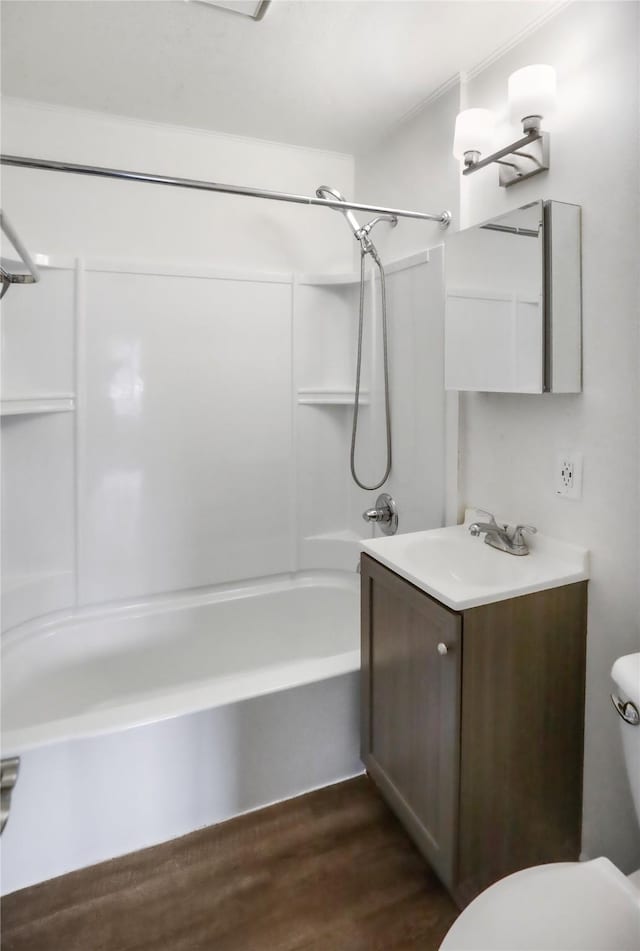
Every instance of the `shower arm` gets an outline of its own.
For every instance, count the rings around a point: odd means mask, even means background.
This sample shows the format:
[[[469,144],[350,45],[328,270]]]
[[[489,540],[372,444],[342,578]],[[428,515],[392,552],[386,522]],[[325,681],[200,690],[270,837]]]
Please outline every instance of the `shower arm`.
[[[0,164],[8,166],[58,172],[64,172],[89,176],[146,183],[245,196],[328,208],[341,211],[348,210],[364,211],[376,215],[383,215],[438,222],[445,228],[450,224],[452,217],[451,212],[445,210],[437,214],[401,209],[388,208],[368,204],[313,197],[243,186],[230,185],[214,182],[160,175],[142,173],[135,171],[2,154],[0,158]]]

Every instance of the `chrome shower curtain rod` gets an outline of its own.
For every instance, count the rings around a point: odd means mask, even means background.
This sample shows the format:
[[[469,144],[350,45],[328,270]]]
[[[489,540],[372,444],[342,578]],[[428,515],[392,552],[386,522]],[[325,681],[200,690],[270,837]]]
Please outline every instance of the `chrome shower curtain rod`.
[[[79,174],[103,178],[109,178],[200,190],[309,205],[326,207],[340,211],[357,210],[377,215],[384,214],[413,219],[436,221],[446,227],[451,222],[451,214],[448,210],[437,214],[377,206],[361,203],[311,197],[283,192],[197,180],[160,175],[147,174],[133,171],[9,155],[2,154],[0,158],[0,163],[9,166]]]

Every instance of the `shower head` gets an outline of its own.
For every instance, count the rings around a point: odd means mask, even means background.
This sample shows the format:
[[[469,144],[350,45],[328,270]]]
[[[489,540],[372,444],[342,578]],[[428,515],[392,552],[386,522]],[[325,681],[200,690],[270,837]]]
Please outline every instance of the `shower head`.
[[[398,224],[398,219],[395,215],[389,214],[383,214],[375,217],[363,227],[360,226],[353,212],[349,209],[334,209],[342,212],[352,230],[355,237],[359,242],[364,253],[372,253],[375,257],[377,254],[375,247],[369,236],[371,231],[377,223],[384,221],[389,222],[393,228]],[[316,196],[320,199],[330,197],[342,202],[346,202],[345,198],[339,190],[325,185],[321,185],[316,190]]]
[[[342,202],[346,202],[345,198],[339,190],[325,185],[321,185],[316,190],[316,197],[323,199],[330,197]],[[354,214],[350,209],[342,211],[353,232],[355,237],[359,239],[360,226]],[[334,209],[340,211],[342,209]]]

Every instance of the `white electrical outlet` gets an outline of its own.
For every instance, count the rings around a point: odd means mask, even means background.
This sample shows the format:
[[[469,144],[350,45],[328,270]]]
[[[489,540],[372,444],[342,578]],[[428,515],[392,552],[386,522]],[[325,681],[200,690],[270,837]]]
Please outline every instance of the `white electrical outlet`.
[[[556,495],[569,499],[580,499],[582,494],[582,454],[574,451],[565,450],[558,453],[556,459]]]

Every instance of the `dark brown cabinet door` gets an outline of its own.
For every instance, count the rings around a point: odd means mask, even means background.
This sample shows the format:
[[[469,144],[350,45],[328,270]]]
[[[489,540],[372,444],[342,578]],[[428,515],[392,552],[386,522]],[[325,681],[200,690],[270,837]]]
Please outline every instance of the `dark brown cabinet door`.
[[[464,642],[461,727],[462,731],[457,899],[463,905],[499,878],[527,867],[550,862],[577,861],[580,852],[581,820],[587,583],[581,582],[471,609],[463,612]]]
[[[362,756],[365,766],[434,869],[448,886],[453,884],[456,843],[460,733],[460,680],[461,618],[364,554],[362,558]]]

